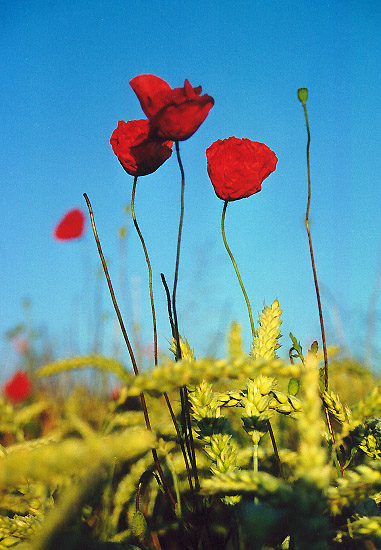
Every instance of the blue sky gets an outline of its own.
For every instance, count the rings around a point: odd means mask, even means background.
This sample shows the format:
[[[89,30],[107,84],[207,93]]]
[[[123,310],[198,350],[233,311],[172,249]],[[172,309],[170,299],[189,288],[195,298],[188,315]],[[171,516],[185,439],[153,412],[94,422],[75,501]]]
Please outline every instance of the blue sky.
[[[178,291],[179,327],[198,355],[224,353],[224,336],[233,319],[242,324],[246,350],[250,348],[250,328],[245,303],[221,239],[220,225],[223,202],[216,197],[206,171],[205,149],[213,142],[233,135],[266,143],[279,157],[277,169],[264,183],[261,193],[229,205],[226,220],[227,238],[239,266],[255,316],[277,297],[283,310],[283,356],[287,354],[290,330],[306,346],[321,337],[304,221],[307,193],[305,149],[306,132],[302,107],[297,98],[297,88],[309,88],[308,110],[311,129],[311,162],[312,184],[311,227],[329,344],[345,343],[351,353],[364,357],[370,297],[376,296],[377,260],[380,248],[380,109],[381,9],[378,1],[307,1],[303,3],[288,1],[137,1],[97,0],[72,2],[5,0],[0,7],[1,62],[4,72],[1,85],[2,138],[0,164],[2,187],[0,202],[1,305],[0,326],[3,372],[11,371],[17,363],[3,334],[26,318],[21,302],[31,300],[30,323],[44,332],[59,357],[90,351],[102,315],[103,353],[112,353],[121,343],[105,284],[99,273],[99,261],[89,225],[82,241],[58,243],[51,237],[55,225],[69,208],[86,206],[82,195],[85,191],[91,200],[101,240],[129,332],[133,318],[140,322],[142,346],[151,342],[151,324],[146,270],[141,246],[124,209],[131,199],[132,178],[122,170],[108,142],[119,120],[145,118],[128,81],[138,74],[153,73],[165,79],[173,87],[183,86],[185,78],[215,98],[215,105],[197,133],[180,145],[186,178],[184,231]],[[139,179],[135,210],[152,259],[160,347],[165,351],[170,335],[160,271],[172,284],[179,211],[180,175],[174,154],[156,173]],[[376,297],[373,360],[380,365],[381,346],[380,300]],[[122,253],[118,231],[126,223],[128,230],[125,249]]]

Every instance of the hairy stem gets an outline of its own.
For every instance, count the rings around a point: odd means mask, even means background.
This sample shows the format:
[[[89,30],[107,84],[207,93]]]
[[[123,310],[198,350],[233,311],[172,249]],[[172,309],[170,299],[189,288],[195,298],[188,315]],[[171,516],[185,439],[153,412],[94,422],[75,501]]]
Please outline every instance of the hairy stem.
[[[318,307],[321,331],[324,357],[324,378],[325,390],[328,390],[328,362],[326,342],[324,325],[322,309],[319,289],[315,264],[311,234],[309,226],[309,215],[311,199],[311,189],[310,166],[310,158],[309,151],[311,138],[310,133],[307,110],[306,103],[302,102],[306,122],[307,136],[308,136],[307,143],[307,162],[308,184],[308,197],[305,221],[308,238],[311,261]]]
[[[300,95],[298,94],[303,107],[305,117],[307,133],[307,141],[306,154],[307,164],[308,186],[308,196],[305,221],[308,239],[313,275],[318,307],[324,358],[324,386],[326,391],[328,391],[329,382],[328,369],[328,359],[326,342],[324,324],[320,295],[314,258],[313,248],[311,234],[309,226],[309,215],[311,200],[311,187],[310,164],[310,156],[309,152],[311,139],[306,102],[307,98],[301,99]],[[333,448],[335,444],[335,439],[327,407],[324,406],[327,424],[331,439]],[[338,466],[342,477],[344,470],[339,460],[337,450],[335,450],[336,461],[335,459],[336,467]]]

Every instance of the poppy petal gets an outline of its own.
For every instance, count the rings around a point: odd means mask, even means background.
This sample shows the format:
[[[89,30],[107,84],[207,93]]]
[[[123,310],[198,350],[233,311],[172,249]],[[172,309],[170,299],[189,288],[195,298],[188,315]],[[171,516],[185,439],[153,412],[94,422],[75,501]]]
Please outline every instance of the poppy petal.
[[[153,116],[167,103],[166,95],[173,90],[166,81],[154,75],[148,74],[143,74],[135,77],[129,82],[139,100],[143,111],[146,115],[149,118]]]

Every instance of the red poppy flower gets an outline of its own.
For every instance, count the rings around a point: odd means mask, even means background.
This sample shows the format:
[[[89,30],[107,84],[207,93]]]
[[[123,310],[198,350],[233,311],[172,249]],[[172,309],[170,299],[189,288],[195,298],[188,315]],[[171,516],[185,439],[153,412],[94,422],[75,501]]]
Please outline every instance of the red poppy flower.
[[[148,119],[142,120],[134,120],[126,122],[122,121],[118,121],[118,126],[114,131],[110,140],[113,150],[126,172],[131,175],[136,176],[141,176],[149,174],[157,170],[171,155],[173,142],[169,141],[164,142],[148,138],[150,128]]]
[[[176,141],[186,140],[198,129],[207,116],[214,103],[214,99],[206,94],[200,95],[202,90],[201,86],[194,88],[190,85],[189,81],[185,80],[184,87],[172,89],[166,81],[154,75],[147,74],[137,76],[131,80],[130,84],[137,96],[144,112],[150,121],[152,132],[161,138]]]
[[[32,385],[28,374],[20,370],[14,374],[14,376],[5,384],[4,389],[5,394],[12,402],[16,403],[25,400],[29,395],[32,389]]]
[[[73,209],[68,211],[56,227],[54,231],[54,237],[58,240],[68,240],[77,238],[81,237],[84,231],[85,221],[85,217],[83,213],[80,209]]]
[[[278,159],[273,151],[263,143],[255,142],[245,138],[241,139],[234,137],[229,137],[228,139],[218,140],[211,145],[206,151],[207,161],[207,170],[217,196],[223,200],[231,201],[251,196],[251,195],[260,191],[262,182],[266,178],[275,170]]]

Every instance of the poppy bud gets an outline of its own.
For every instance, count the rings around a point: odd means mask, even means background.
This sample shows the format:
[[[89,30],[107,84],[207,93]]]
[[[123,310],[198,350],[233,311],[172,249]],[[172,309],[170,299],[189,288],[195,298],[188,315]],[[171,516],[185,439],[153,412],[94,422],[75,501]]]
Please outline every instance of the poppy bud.
[[[298,90],[298,99],[302,102],[300,103],[305,104],[308,98],[308,89],[306,88],[301,88],[299,89]]]

